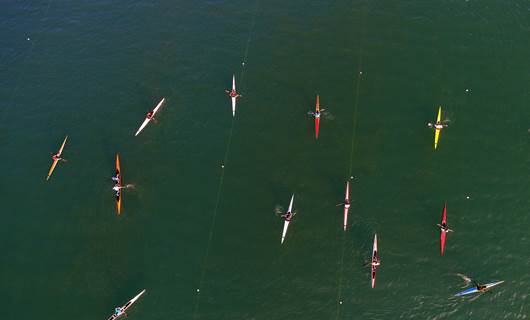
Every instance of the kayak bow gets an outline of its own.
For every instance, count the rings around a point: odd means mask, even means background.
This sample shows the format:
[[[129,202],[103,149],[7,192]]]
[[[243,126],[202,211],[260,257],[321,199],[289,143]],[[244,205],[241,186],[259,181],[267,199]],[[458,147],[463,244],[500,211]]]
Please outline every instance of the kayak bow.
[[[121,174],[120,162],[119,158],[119,154],[116,154],[116,174],[118,177],[118,184],[121,186],[122,181]],[[119,215],[121,212],[121,207],[122,193],[121,188],[118,192],[118,194],[116,197],[116,204],[117,214]]]
[[[56,166],[59,161],[59,159],[55,160],[53,160],[53,162],[49,170],[46,180],[49,180]],[[55,154],[59,157],[60,157],[62,153],[64,148],[67,141],[68,135],[67,135],[64,140],[57,154]]]
[[[150,118],[146,117],[140,127],[135,134],[136,137],[147,125],[152,119],[155,115],[159,109],[163,104],[165,102],[165,98],[163,98],[152,111],[153,113],[152,117]]]
[[[145,289],[143,290],[133,298],[126,303],[126,304],[119,308],[120,309],[119,312],[116,312],[111,315],[108,319],[109,320],[115,320],[126,314],[127,309],[131,307],[146,291]]]
[[[479,290],[478,290],[476,286],[467,289],[454,295],[456,297],[458,297],[466,295],[476,293],[481,291]],[[499,281],[495,282],[489,283],[485,285],[486,289],[484,290],[488,290],[491,288],[503,283],[505,281]]]
[[[441,131],[441,129],[435,128],[434,144],[434,148],[436,151],[437,147],[439,138]],[[441,124],[442,107],[440,106],[438,111],[437,118],[435,125],[437,124]]]
[[[281,241],[281,243],[282,245],[285,239],[290,221],[290,220],[285,219],[284,224]],[[294,198],[294,193],[290,201],[290,204],[288,209],[287,214],[291,213],[292,214],[292,210]],[[292,219],[292,215],[291,216]]]
[[[349,181],[347,181],[346,188],[345,196],[344,211],[344,217],[343,228],[345,232],[347,228],[347,226],[348,214],[350,206],[349,195]]]

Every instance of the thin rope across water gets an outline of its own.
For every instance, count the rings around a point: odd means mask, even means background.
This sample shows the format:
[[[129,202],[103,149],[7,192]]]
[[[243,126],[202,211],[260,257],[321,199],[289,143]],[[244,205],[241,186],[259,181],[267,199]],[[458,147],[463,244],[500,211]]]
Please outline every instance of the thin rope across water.
[[[205,254],[203,260],[198,286],[196,292],[196,300],[193,312],[192,318],[196,319],[198,315],[198,311],[200,306],[201,290],[205,279],[209,256],[217,219],[219,206],[221,201],[225,174],[225,169],[228,159],[234,131],[235,121],[235,117],[233,117],[231,123],[230,130],[228,135],[226,147],[221,168],[221,174],[217,191],[215,204],[210,225],[210,229]],[[248,54],[251,41],[254,29],[259,0],[256,0],[256,4],[254,9],[252,21],[245,47],[239,80],[241,84],[241,88],[244,88],[245,82],[243,81],[245,73]]]
[[[358,118],[359,99],[360,89],[360,85],[362,78],[363,62],[364,40],[365,14],[366,8],[361,12],[360,25],[359,53],[358,62],[358,69],[354,93],[355,97],[353,108],[353,117],[351,145],[348,172],[348,179],[350,179],[352,175],[354,154],[355,150],[356,131]],[[340,268],[337,295],[336,319],[340,319],[340,308],[343,302],[342,291],[344,267],[344,260],[346,245],[346,232],[343,232],[342,241],[342,246],[340,262]]]

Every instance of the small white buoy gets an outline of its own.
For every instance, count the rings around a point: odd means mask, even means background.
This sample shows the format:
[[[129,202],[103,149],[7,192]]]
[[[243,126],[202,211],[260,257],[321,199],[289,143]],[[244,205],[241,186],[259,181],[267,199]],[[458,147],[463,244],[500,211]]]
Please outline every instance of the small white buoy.
[[[243,61],[242,63],[243,67],[245,64]]]
[[[467,92],[469,92],[469,89],[464,90]]]
[[[350,179],[354,179],[353,175],[352,177],[351,175]]]
[[[224,165],[221,165],[222,168],[224,168]]]
[[[362,71],[358,72],[361,74],[362,74]]]
[[[338,302],[342,305],[343,303],[343,301]]]
[[[468,196],[466,196],[466,199],[470,199],[470,197]]]
[[[200,289],[197,289],[196,292],[200,292]]]
[[[30,38],[28,36],[27,41],[30,41]]]

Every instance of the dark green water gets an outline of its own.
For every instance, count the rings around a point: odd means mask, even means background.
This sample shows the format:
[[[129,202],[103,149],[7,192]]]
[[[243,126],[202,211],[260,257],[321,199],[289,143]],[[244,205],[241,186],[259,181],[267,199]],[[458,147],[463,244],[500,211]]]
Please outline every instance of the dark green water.
[[[143,288],[149,291],[129,312],[130,319],[527,319],[530,278],[528,171],[530,75],[528,71],[530,8],[528,1],[237,1],[5,1],[0,12],[0,147],[3,154],[0,280],[2,287],[0,314],[1,319],[103,319]],[[455,274],[463,273],[483,282],[506,280],[503,285],[477,299],[451,299],[463,283]],[[115,216],[111,179],[116,151],[122,156],[123,181],[137,187],[124,193],[122,216]],[[286,243],[280,247],[282,222],[274,213],[276,206],[287,206],[291,192],[296,192],[295,206],[298,213],[290,227]],[[375,290],[370,288],[369,270],[361,265],[370,257],[373,232],[378,232],[381,261]],[[424,124],[434,119],[438,104],[443,106],[451,127],[443,131],[438,150],[432,148],[433,133]],[[342,209],[334,206],[342,200],[344,181],[353,175],[349,231],[342,232]],[[438,224],[444,201],[448,203],[448,224],[456,231],[448,237],[445,257],[440,257]],[[315,142],[311,117],[306,116],[318,92],[328,113],[322,118],[319,140]],[[57,149],[65,134],[70,135],[64,154],[69,163],[59,165],[48,183],[44,179],[51,162],[49,154]],[[139,137],[132,137],[146,113],[162,96],[168,99],[155,124],[150,124]],[[233,123],[228,99],[224,92],[234,72],[242,95]]]

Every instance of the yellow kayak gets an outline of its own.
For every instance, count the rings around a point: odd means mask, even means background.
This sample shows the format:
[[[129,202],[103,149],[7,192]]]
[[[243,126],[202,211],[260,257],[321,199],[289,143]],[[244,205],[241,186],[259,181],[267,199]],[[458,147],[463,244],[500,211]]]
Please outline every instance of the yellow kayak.
[[[435,128],[434,143],[434,149],[437,149],[438,142],[441,130],[442,129]],[[442,107],[440,105],[438,112],[437,119],[435,124],[441,124]]]
[[[55,159],[57,160],[54,160],[50,169],[47,176],[46,180],[49,180],[56,166],[59,161],[59,159]],[[55,155],[58,157],[60,157],[65,146],[68,136],[66,136],[57,154]]]

